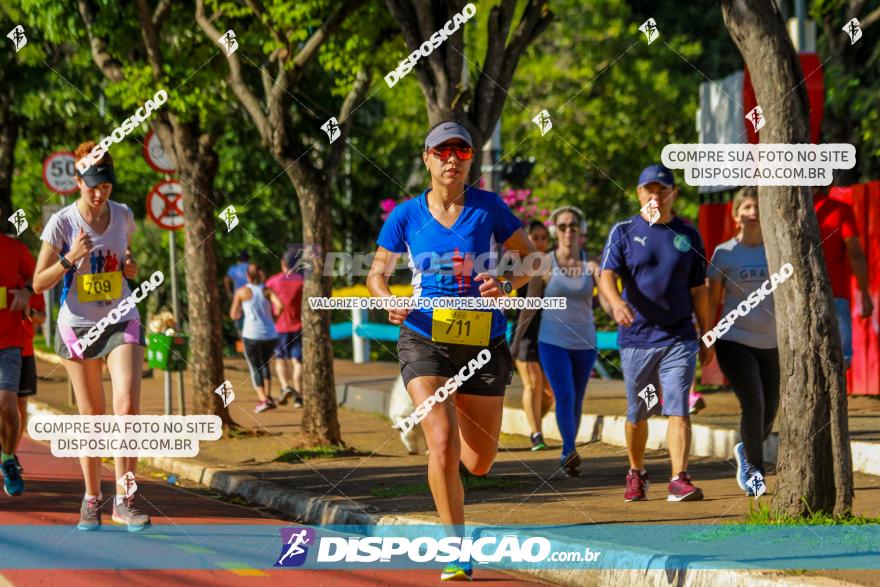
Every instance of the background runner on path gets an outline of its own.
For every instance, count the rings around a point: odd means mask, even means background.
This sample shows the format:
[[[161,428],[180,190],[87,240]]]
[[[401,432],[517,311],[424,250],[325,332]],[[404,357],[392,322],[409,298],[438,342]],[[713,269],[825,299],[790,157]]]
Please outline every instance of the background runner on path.
[[[4,480],[4,490],[7,495],[16,496],[24,492],[24,482],[14,459],[14,453],[20,434],[20,421],[17,396],[20,385],[25,331],[21,322],[30,302],[34,269],[34,259],[24,244],[0,232],[0,257],[3,261],[0,265],[0,466]],[[0,210],[5,217],[6,211]]]
[[[658,392],[663,394],[662,413],[668,417],[668,441],[672,473],[668,489],[668,501],[685,501],[703,499],[702,491],[691,483],[687,468],[691,436],[688,400],[688,392],[694,376],[697,353],[703,365],[711,361],[715,350],[700,345],[692,320],[692,313],[696,313],[703,333],[711,329],[705,273],[705,256],[699,231],[673,214],[672,208],[677,192],[671,170],[657,163],[642,170],[638,183],[639,205],[646,211],[614,225],[610,231],[603,257],[600,290],[610,302],[614,318],[619,324],[618,338],[628,403],[626,435],[630,469],[627,475],[625,501],[645,500],[649,477],[643,465],[648,433],[647,419],[659,404]],[[623,283],[623,297],[617,290],[618,275]],[[656,208],[654,215],[647,211],[650,204]]]
[[[716,353],[720,367],[735,393],[742,409],[740,428],[742,441],[733,447],[737,464],[737,482],[747,495],[754,495],[747,483],[757,471],[765,478],[763,443],[770,436],[779,404],[780,367],[779,363],[774,302],[771,294],[749,313],[738,317],[726,333],[715,342]],[[757,189],[744,187],[737,194],[732,205],[732,214],[740,230],[737,236],[717,246],[708,269],[710,309],[713,316],[723,297],[724,305],[721,315],[726,316],[770,278],[759,219]]]

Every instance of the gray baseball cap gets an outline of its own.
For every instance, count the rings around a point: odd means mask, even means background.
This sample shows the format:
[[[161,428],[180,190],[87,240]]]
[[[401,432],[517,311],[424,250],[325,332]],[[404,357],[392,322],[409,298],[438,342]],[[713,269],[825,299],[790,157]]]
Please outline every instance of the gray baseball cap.
[[[428,134],[425,140],[425,149],[435,147],[451,139],[460,139],[465,141],[469,146],[473,147],[473,141],[467,129],[461,124],[455,121],[445,121],[434,127]]]

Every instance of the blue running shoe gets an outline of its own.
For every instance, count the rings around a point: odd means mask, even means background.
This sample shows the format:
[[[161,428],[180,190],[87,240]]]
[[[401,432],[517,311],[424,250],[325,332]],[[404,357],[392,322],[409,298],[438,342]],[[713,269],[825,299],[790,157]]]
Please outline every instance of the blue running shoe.
[[[473,571],[471,563],[455,563],[447,565],[444,569],[441,575],[441,581],[472,581]]]
[[[10,459],[2,463],[2,468],[4,479],[4,490],[6,494],[13,497],[22,494],[24,490],[24,482],[13,459]]]
[[[734,453],[737,465],[737,471],[736,476],[739,487],[744,491],[748,491],[747,481],[748,481],[747,473],[750,467],[746,457],[743,443],[741,442],[734,446]]]

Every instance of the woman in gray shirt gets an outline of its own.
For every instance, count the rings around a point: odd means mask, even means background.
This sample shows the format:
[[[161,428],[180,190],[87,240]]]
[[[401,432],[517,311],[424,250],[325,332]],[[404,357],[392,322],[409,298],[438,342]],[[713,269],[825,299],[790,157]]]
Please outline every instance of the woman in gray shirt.
[[[740,425],[742,440],[734,449],[737,466],[737,483],[749,495],[755,494],[748,484],[757,474],[764,476],[763,443],[771,433],[779,402],[780,371],[777,346],[773,299],[771,295],[763,299],[745,315],[738,315],[729,329],[720,336],[715,344],[719,366],[732,387],[741,405],[742,412]],[[736,194],[732,208],[732,214],[740,229],[736,237],[719,245],[715,250],[708,268],[710,307],[716,309],[724,295],[723,317],[745,302],[749,306],[748,297],[770,279],[759,221],[757,194],[755,188],[743,188]]]
[[[575,448],[576,438],[581,420],[583,402],[590,375],[597,357],[596,338],[592,304],[595,283],[593,276],[599,271],[596,264],[586,260],[579,243],[587,230],[583,212],[572,206],[564,206],[551,213],[551,235],[557,239],[557,247],[550,255],[549,271],[531,279],[528,289],[528,297],[566,297],[566,309],[543,310],[538,335],[538,349],[541,364],[548,378],[556,400],[556,417],[563,443],[560,465],[567,476],[578,476],[581,460]],[[528,325],[536,311],[524,309],[521,324]],[[524,333],[520,326],[517,331],[514,347],[518,344]]]

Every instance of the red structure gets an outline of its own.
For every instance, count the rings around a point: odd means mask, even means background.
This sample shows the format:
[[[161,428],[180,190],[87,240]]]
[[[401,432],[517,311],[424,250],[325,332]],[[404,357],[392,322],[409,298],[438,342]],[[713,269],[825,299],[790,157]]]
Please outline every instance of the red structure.
[[[856,301],[860,296],[856,280],[852,278],[853,305],[852,309],[853,341],[854,354],[851,367],[847,374],[848,394],[880,395],[880,180],[864,184],[858,184],[844,188],[831,188],[830,196],[853,206],[862,246],[867,258],[870,284],[869,288],[875,308],[872,316],[866,320],[860,317]],[[698,227],[703,238],[709,260],[717,245],[733,237],[736,231],[731,215],[731,202],[704,204],[699,207]],[[706,384],[725,384],[724,379],[715,361],[703,373],[702,382]]]
[[[810,143],[819,143],[820,132],[824,109],[824,76],[821,63],[817,53],[800,53],[799,56],[810,107]],[[757,104],[755,93],[750,81],[749,69],[744,66],[743,93],[743,116],[750,112]],[[758,136],[755,132],[751,123],[745,123],[748,141],[752,144],[758,144]],[[766,111],[768,105],[764,104],[762,108]],[[773,124],[768,119],[767,124]]]

